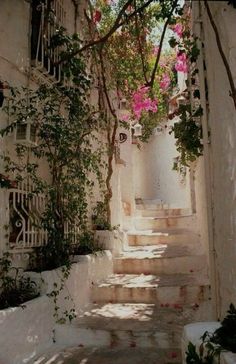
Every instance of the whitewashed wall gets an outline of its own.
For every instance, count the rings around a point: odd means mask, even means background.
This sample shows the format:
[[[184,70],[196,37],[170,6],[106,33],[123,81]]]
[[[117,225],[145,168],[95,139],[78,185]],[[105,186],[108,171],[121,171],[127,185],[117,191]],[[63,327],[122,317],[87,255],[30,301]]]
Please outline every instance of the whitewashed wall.
[[[206,71],[209,97],[208,120],[210,131],[210,142],[209,149],[211,162],[210,167],[212,171],[212,182],[208,179],[206,180],[212,196],[212,206],[211,204],[213,227],[212,225],[213,242],[215,253],[215,263],[218,292],[219,296],[218,301],[219,310],[222,317],[231,302],[236,303],[236,191],[236,112],[231,98],[229,95],[230,88],[225,67],[224,66],[216,44],[216,40],[208,16],[204,7],[204,3],[200,1],[202,18],[203,23],[201,33],[201,38],[204,43],[204,49],[206,61]],[[227,5],[227,2],[211,1],[209,5],[216,24],[226,57],[229,62],[234,78],[236,84],[236,10],[231,6]],[[198,21],[196,12],[194,21]],[[198,179],[195,183],[201,183]]]
[[[127,135],[127,140],[121,144],[121,159],[125,161],[125,166],[124,164],[121,168],[120,182],[121,186],[121,197],[124,209],[123,212],[123,223],[122,227],[127,230],[132,226],[132,216],[135,210],[135,188],[134,190],[135,182],[134,177],[135,164],[135,160],[133,151],[136,146],[132,145],[132,139],[130,130],[120,130]]]
[[[160,200],[164,203],[174,207],[191,207],[189,175],[188,169],[185,179],[178,172],[173,170],[174,158],[178,156],[175,145],[175,140],[173,134],[169,135],[170,128],[177,119],[162,124],[164,130],[158,135],[153,135],[150,139],[148,143],[142,145],[141,151],[137,149],[137,147],[133,146],[133,151],[135,160],[134,179],[135,197],[138,198]]]

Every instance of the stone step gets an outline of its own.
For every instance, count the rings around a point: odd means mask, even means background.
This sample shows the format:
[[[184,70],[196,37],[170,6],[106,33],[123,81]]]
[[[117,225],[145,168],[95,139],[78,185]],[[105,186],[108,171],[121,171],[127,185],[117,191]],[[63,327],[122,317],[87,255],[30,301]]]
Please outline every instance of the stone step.
[[[199,303],[210,299],[210,290],[208,278],[198,274],[190,273],[189,274],[161,275],[119,274],[115,274],[111,276],[106,280],[98,285],[94,285],[92,289],[92,299],[94,303],[108,302],[113,303],[153,303],[157,305],[182,304],[199,304]]]
[[[135,246],[126,246],[116,259],[142,259],[163,258],[182,257],[186,256],[186,257],[194,255],[204,255],[204,250],[202,245],[189,243],[190,244],[178,244],[175,243],[171,244],[157,244],[153,245]]]
[[[162,217],[135,217],[133,220],[134,224],[134,228],[138,230],[147,230],[152,229],[150,230],[159,229],[173,229],[182,228],[193,231],[196,231],[197,227],[197,222],[196,215],[191,215],[189,216],[184,216]]]
[[[150,351],[150,348],[138,348],[134,347],[126,348],[84,348],[75,346],[77,347],[69,348],[62,350],[55,350],[43,355],[36,360],[32,361],[31,364],[102,364],[143,364],[145,361],[149,364],[181,364],[181,352],[179,349],[167,350],[154,349]]]
[[[173,305],[169,307],[159,307],[153,304],[115,304],[95,305],[74,320],[71,324],[63,325],[57,325],[56,330],[56,341],[58,345],[62,344],[72,346],[74,345],[86,347],[92,346],[125,347],[156,348],[161,349],[180,348],[181,344],[181,336],[184,325],[190,322],[194,322],[208,317],[210,311],[202,307]]]
[[[145,248],[140,247],[133,251],[125,252],[120,256],[113,259],[113,265],[114,273],[125,274],[169,274],[188,273],[192,272],[201,274],[207,276],[208,272],[206,256],[199,250],[199,255],[193,255],[192,251],[185,246],[172,249],[172,247],[167,245],[166,247],[158,249],[148,250],[146,246]]]
[[[150,245],[160,244],[164,243],[166,244],[179,243],[177,244],[199,243],[200,235],[192,232],[185,229],[171,229],[167,230],[163,229],[158,231],[153,230],[139,231],[130,231],[127,233],[129,245],[133,246]]]
[[[136,216],[149,217],[157,217],[161,218],[162,217],[173,217],[188,216],[192,215],[191,209],[185,208],[181,208],[163,209],[159,209],[151,207],[142,208],[141,206],[137,207],[135,213]]]

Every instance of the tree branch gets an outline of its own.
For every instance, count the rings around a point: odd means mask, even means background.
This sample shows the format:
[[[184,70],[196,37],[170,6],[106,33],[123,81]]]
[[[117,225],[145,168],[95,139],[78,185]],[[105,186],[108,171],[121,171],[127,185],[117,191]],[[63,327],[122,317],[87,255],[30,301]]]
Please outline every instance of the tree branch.
[[[137,13],[136,11],[135,18],[135,24],[137,35],[138,46],[140,54],[142,66],[143,74],[144,78],[146,83],[148,83],[147,75],[146,73],[145,60],[143,52],[143,50],[140,38],[140,32],[138,26],[138,22]],[[136,9],[136,0],[135,1],[135,11]]]
[[[148,87],[153,88],[155,77],[160,59],[162,49],[166,31],[172,16],[175,9],[178,3],[178,0],[175,0],[172,5],[171,11],[170,12],[165,22],[161,36],[160,42],[159,46],[155,63],[151,76],[150,80],[147,84]]]
[[[234,82],[233,76],[228,62],[224,52],[223,49],[220,38],[218,30],[216,24],[214,20],[208,4],[207,0],[204,0],[204,1],[209,19],[215,34],[217,45],[219,51],[223,61],[227,74],[230,85],[231,90],[230,95],[232,97],[234,104],[235,110],[236,108],[236,88]]]
[[[107,192],[105,197],[107,205],[107,217],[109,224],[111,221],[111,213],[110,202],[113,195],[113,193],[111,185],[111,179],[113,172],[113,159],[115,152],[115,146],[116,136],[119,124],[118,118],[115,110],[112,106],[109,95],[107,87],[105,73],[105,69],[103,57],[103,49],[99,50],[99,55],[101,67],[101,73],[103,85],[103,90],[105,95],[109,110],[114,119],[114,123],[113,128],[111,133],[110,126],[107,131],[108,143],[109,152],[108,150],[108,167],[106,179],[106,184]]]
[[[154,0],[149,0],[141,6],[135,11],[128,15],[126,15],[126,19],[122,21],[121,20],[127,9],[132,3],[135,0],[128,0],[124,5],[120,11],[113,25],[110,29],[107,34],[100,38],[92,41],[86,44],[80,48],[70,53],[70,58],[82,53],[88,49],[93,47],[99,44],[103,44],[104,43],[111,37],[113,33],[128,21],[136,15],[136,13],[143,11],[143,10],[151,4]],[[57,65],[62,63],[65,62],[65,58],[55,63],[54,65]]]

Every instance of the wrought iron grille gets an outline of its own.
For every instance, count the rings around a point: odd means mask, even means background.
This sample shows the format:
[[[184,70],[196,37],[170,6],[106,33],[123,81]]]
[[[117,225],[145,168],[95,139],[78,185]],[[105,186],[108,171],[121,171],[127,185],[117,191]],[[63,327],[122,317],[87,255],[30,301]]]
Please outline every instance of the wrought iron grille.
[[[56,34],[56,29],[61,26],[65,26],[66,20],[66,13],[63,0],[32,0],[32,16],[31,47],[31,55],[32,65],[43,74],[49,77],[54,81],[60,82],[62,78],[62,68],[61,64],[58,64],[60,51],[60,47],[52,48],[51,43],[52,36]]]
[[[11,247],[24,248],[28,248],[40,246],[46,244],[47,240],[47,233],[42,227],[41,223],[41,219],[42,215],[45,210],[46,206],[46,202],[45,195],[41,194],[37,194],[32,191],[34,191],[33,187],[24,182],[19,183],[17,188],[13,188],[9,190],[9,197],[10,229],[9,242]]]
[[[42,218],[46,208],[47,200],[46,196],[41,193],[35,193],[33,185],[31,185],[25,182],[18,183],[17,188],[11,188],[9,191],[9,209],[10,219],[9,217],[10,226],[9,243],[11,248],[32,248],[46,245],[48,241],[48,233],[42,226]],[[79,220],[78,218],[73,221],[65,221],[63,228],[64,239],[67,239],[72,244],[77,244],[80,232],[79,225]]]

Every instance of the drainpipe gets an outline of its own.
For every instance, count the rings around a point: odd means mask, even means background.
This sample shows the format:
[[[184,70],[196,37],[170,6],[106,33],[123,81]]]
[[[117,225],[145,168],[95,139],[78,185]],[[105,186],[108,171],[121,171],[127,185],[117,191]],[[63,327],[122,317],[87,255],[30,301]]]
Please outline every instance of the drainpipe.
[[[201,5],[199,0],[193,3],[193,32],[198,38],[198,45],[200,52],[197,63],[197,66],[199,70],[199,77],[201,101],[201,105],[203,110],[202,121],[204,157],[206,200],[207,204],[207,216],[209,256],[211,291],[213,313],[216,319],[220,319],[220,304],[219,283],[217,271],[217,261],[214,237],[214,212],[213,189],[213,180],[211,171],[212,169],[211,152],[209,135],[208,116],[207,102],[206,98],[205,81],[204,61],[202,44],[201,40],[204,40],[204,30],[201,15]]]

